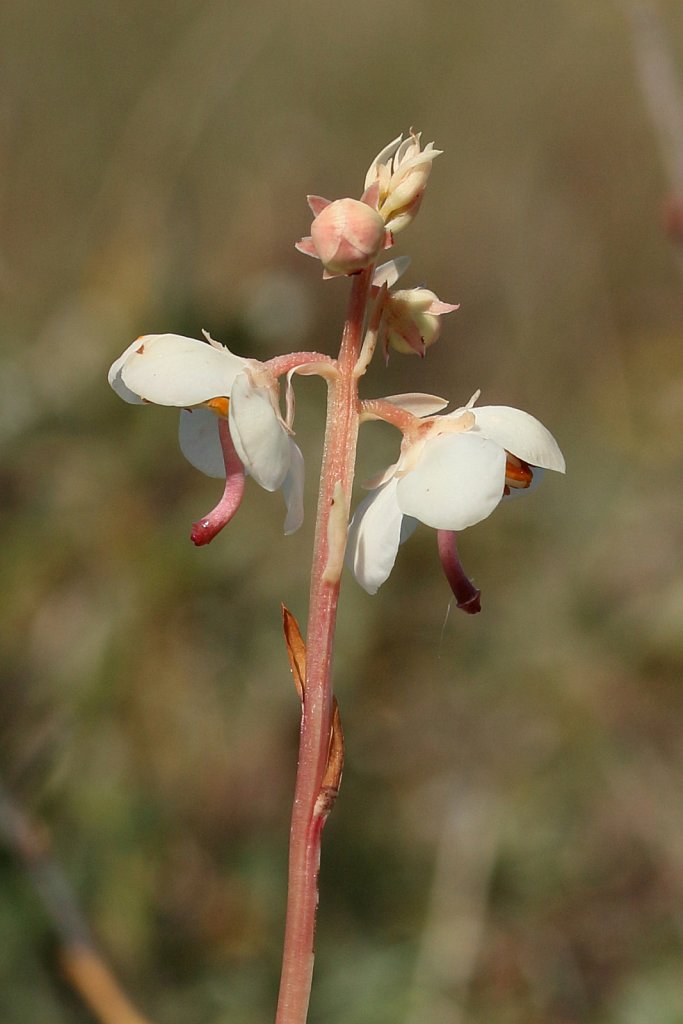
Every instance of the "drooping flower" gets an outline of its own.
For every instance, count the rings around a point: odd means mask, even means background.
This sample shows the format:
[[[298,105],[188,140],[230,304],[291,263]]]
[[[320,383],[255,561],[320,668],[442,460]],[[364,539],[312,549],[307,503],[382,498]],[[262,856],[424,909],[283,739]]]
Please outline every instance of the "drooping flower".
[[[539,421],[521,410],[502,406],[474,407],[475,395],[468,405],[449,414],[424,418],[404,440],[399,460],[379,477],[377,486],[359,505],[350,525],[347,549],[347,561],[358,581],[369,593],[375,593],[392,571],[400,543],[409,538],[419,521],[440,531],[455,533],[488,518],[510,488],[527,488],[531,484],[534,467],[564,472],[565,461],[555,439]]]
[[[109,372],[109,381],[114,390],[127,402],[155,404],[181,408],[179,437],[181,450],[192,464],[208,475],[226,479],[226,493],[216,509],[193,529],[192,539],[199,544],[208,542],[234,514],[241,499],[240,479],[246,473],[268,491],[282,489],[287,509],[285,533],[295,532],[303,520],[303,457],[292,437],[291,424],[283,420],[278,403],[279,383],[261,362],[238,356],[206,335],[205,341],[169,334],[138,337],[114,363]],[[210,527],[200,528],[210,520]]]
[[[404,229],[412,221],[419,209],[433,161],[442,152],[435,149],[433,143],[429,143],[421,151],[420,135],[412,132],[404,141],[402,135],[393,140],[375,157],[368,170],[365,181],[366,194],[374,187],[378,188],[377,207],[389,231],[394,234]]]

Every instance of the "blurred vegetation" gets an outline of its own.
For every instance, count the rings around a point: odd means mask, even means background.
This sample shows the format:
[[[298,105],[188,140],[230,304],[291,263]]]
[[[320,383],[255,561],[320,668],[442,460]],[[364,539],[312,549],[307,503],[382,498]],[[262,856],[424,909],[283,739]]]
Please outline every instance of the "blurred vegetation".
[[[312,514],[301,533],[283,540],[281,499],[249,486],[241,515],[208,550],[191,548],[188,525],[215,503],[218,484],[197,474],[178,454],[173,413],[125,406],[106,386],[108,364],[139,334],[170,331],[197,336],[202,327],[244,354],[267,356],[293,347],[335,350],[345,301],[345,282],[327,282],[291,246],[309,228],[305,193],[358,194],[368,162],[385,142],[413,124],[441,148],[421,215],[397,247],[414,258],[407,285],[425,282],[445,299],[462,303],[424,362],[396,357],[368,374],[366,395],[425,389],[462,402],[479,386],[485,401],[527,408],[553,429],[568,457],[567,480],[548,476],[528,500],[511,502],[461,540],[462,558],[483,592],[483,614],[471,620],[452,611],[431,531],[424,529],[402,550],[392,578],[373,599],[345,580],[335,677],[347,738],[347,765],[340,799],[325,833],[312,1020],[321,1024],[679,1024],[683,1017],[683,594],[682,551],[683,280],[660,216],[668,184],[634,68],[631,28],[619,4],[564,0],[419,0],[365,3],[108,2],[7,0],[0,10],[1,320],[2,774],[6,788],[50,830],[55,851],[115,971],[156,1024],[254,1024],[271,1019],[278,979],[298,712],[280,631],[280,600],[305,623]],[[3,1024],[79,1024],[90,1019],[57,971],[52,926],[19,864],[1,854],[0,975]],[[302,380],[297,388],[297,436],[307,456],[312,510],[323,418],[320,383]],[[361,436],[360,478],[378,470],[394,452],[395,437],[370,424]],[[673,0],[660,4],[673,52],[683,69],[683,11]]]

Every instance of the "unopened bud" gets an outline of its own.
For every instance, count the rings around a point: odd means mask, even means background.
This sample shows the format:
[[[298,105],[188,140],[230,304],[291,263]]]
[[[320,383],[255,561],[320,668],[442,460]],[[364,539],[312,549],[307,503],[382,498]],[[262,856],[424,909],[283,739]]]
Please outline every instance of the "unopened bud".
[[[385,327],[384,336],[385,352],[388,345],[405,354],[416,353],[422,356],[428,348],[438,340],[441,330],[440,315],[456,310],[458,305],[441,302],[433,292],[425,288],[414,288],[396,291],[389,296],[385,310]]]
[[[367,190],[376,183],[379,187],[378,208],[388,229],[395,234],[407,226],[418,212],[434,158],[441,153],[430,143],[421,151],[419,134],[412,133],[407,140],[397,138],[380,152],[371,165],[366,176],[365,185]]]
[[[385,222],[378,212],[359,200],[346,198],[332,202],[318,214],[311,226],[311,241],[316,254],[329,274],[338,275],[355,273],[373,264],[385,244]]]

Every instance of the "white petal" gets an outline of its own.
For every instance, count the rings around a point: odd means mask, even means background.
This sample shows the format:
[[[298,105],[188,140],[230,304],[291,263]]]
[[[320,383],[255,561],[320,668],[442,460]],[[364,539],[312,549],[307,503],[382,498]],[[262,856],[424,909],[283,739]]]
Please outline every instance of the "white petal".
[[[121,378],[121,371],[126,362],[129,357],[141,343],[142,339],[138,337],[112,365],[108,374],[108,381],[110,385],[119,396],[125,401],[131,404],[142,404],[142,399],[131,391],[123,382]]]
[[[403,512],[436,529],[461,530],[486,518],[499,503],[503,495],[506,457],[503,448],[494,442],[470,433],[441,435],[426,443],[417,466],[397,482],[397,501]]]
[[[472,408],[476,423],[472,433],[479,432],[482,436],[496,442],[509,452],[531,465],[560,472],[565,472],[565,461],[557,443],[552,435],[539,421],[529,414],[518,409],[501,406],[486,406]]]
[[[372,477],[363,481],[360,485],[366,490],[375,490],[384,484],[394,476],[399,463],[397,462],[387,467],[383,470],[378,472]]]
[[[418,520],[408,516],[403,516],[403,520],[401,526],[400,539],[399,543],[401,545],[411,537],[417,528],[418,524]]]
[[[402,538],[402,524],[404,517],[399,508],[396,499],[396,480],[392,479],[363,500],[357,508],[350,524],[347,543],[346,560],[360,585],[370,594],[374,594],[390,575]]]
[[[380,287],[386,283],[388,287],[392,287],[410,264],[410,256],[403,256],[391,260],[377,268],[374,272],[372,282],[373,286]]]
[[[282,484],[282,490],[287,510],[284,526],[284,532],[287,536],[295,532],[302,525],[304,517],[304,461],[302,453],[294,441],[289,437],[290,453],[290,467]]]
[[[121,370],[121,380],[130,391],[149,402],[161,405],[182,407],[196,405],[215,397],[229,396],[234,377],[243,370],[246,360],[231,353],[228,349],[190,338],[171,334],[142,336],[131,348]]]
[[[420,146],[419,142],[421,133],[419,133],[415,136],[411,135],[403,141],[397,149],[394,161],[394,170],[398,169],[404,161],[408,158],[414,157],[420,153]]]
[[[182,453],[192,465],[210,477],[226,479],[225,464],[219,436],[219,418],[208,409],[197,408],[193,410],[182,410],[180,414],[179,433],[179,442]]]
[[[376,179],[379,166],[388,162],[397,150],[403,139],[402,134],[393,140],[379,152],[372,162],[365,178],[365,188],[367,189]]]
[[[282,426],[268,388],[254,386],[245,372],[235,378],[232,389],[229,412],[230,432],[237,453],[250,475],[266,490],[273,491],[281,486],[290,467],[291,453],[289,436]]]
[[[448,404],[448,400],[433,395],[420,393],[407,393],[405,394],[389,396],[382,399],[410,412],[419,417],[423,417],[435,414],[445,408]]]
[[[285,421],[287,426],[291,431],[294,420],[296,404],[294,389],[292,383],[292,377],[296,370],[296,368],[289,371],[286,376],[286,414]]]

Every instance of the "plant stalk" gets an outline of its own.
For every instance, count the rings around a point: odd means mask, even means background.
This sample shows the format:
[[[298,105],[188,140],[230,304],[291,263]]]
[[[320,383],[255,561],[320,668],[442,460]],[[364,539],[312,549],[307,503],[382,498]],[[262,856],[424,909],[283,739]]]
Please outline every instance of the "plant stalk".
[[[306,678],[301,724],[299,755],[290,833],[288,896],[281,982],[275,1024],[306,1024],[313,970],[315,921],[318,901],[318,876],[322,831],[330,806],[320,798],[329,749],[332,714],[332,660],[340,582],[337,574],[326,573],[330,556],[330,516],[340,484],[348,510],[353,481],[359,418],[357,380],[354,371],[361,349],[372,268],[353,276],[348,312],[337,363],[338,374],[328,381],[328,404],[313,554],[307,637]]]

